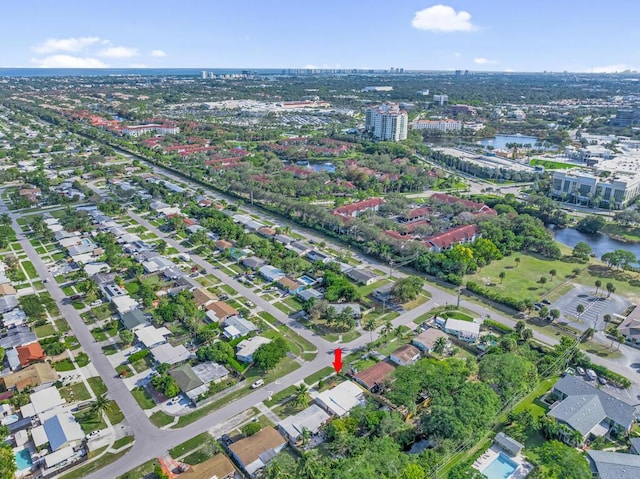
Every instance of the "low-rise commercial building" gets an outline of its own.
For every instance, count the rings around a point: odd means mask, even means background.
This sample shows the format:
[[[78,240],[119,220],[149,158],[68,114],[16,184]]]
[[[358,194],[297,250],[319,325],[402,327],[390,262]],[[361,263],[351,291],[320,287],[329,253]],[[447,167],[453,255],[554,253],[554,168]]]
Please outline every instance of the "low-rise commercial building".
[[[608,172],[595,173],[590,170],[573,169],[554,171],[551,193],[553,197],[570,203],[595,204],[601,204],[609,205],[616,209],[624,209],[640,195],[640,174],[628,172]]]

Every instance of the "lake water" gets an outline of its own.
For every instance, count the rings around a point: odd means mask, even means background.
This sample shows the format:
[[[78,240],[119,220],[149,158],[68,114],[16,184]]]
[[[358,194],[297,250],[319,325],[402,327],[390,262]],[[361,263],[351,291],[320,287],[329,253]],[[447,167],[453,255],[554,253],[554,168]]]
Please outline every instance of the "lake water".
[[[298,166],[305,167],[312,170],[316,172],[321,172],[334,173],[336,170],[336,165],[332,162],[317,162],[297,161],[296,164]],[[283,162],[286,164],[289,162]]]
[[[555,240],[572,248],[580,241],[587,243],[592,249],[594,254],[600,259],[605,253],[620,249],[632,252],[636,257],[640,259],[640,244],[634,243],[627,243],[616,240],[604,234],[597,234],[593,235],[583,233],[573,228],[555,228],[551,227],[551,232],[554,236]]]
[[[538,144],[538,139],[534,137],[521,135],[496,135],[495,137],[483,139],[478,142],[484,146],[492,146],[496,149],[505,149],[507,144],[512,143],[516,143],[524,145],[535,146]]]

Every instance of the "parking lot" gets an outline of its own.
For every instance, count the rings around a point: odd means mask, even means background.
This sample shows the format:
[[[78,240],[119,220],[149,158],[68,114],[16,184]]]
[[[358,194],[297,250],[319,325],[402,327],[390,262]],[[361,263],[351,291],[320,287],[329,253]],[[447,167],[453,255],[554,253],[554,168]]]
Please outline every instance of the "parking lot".
[[[603,319],[605,314],[623,314],[631,304],[628,300],[617,295],[612,295],[607,298],[607,293],[595,295],[595,287],[581,286],[576,286],[573,290],[563,296],[549,307],[551,309],[559,309],[561,313],[560,323],[564,323],[583,332],[590,327],[600,331],[604,330],[607,326]],[[577,310],[579,304],[584,305],[584,312],[579,316]]]

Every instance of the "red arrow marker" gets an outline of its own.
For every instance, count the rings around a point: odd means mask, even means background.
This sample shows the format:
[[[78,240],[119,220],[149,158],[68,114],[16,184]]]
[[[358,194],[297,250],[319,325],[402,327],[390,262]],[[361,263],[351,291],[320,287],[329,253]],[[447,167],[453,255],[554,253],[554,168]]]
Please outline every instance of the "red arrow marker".
[[[336,348],[334,352],[334,356],[335,358],[333,364],[334,368],[336,371],[336,373],[339,373],[341,369],[343,364],[341,359],[342,351],[340,348]]]

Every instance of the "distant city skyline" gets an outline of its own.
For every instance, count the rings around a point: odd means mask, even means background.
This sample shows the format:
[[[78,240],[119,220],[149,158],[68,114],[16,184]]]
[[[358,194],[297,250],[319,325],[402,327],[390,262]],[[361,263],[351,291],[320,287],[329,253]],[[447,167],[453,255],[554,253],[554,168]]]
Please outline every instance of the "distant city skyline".
[[[0,53],[0,68],[262,68],[375,69],[436,70],[616,72],[640,69],[640,53],[635,46],[640,38],[640,28],[636,20],[640,12],[640,4],[632,0],[621,0],[605,5],[574,0],[558,1],[515,2],[504,0],[469,0],[433,2],[421,0],[386,1],[248,0],[233,2],[197,0],[179,3],[162,0],[131,2],[116,0],[107,3],[79,2],[72,0],[24,0],[3,5],[3,16],[6,20],[0,33],[0,41],[5,46]]]

